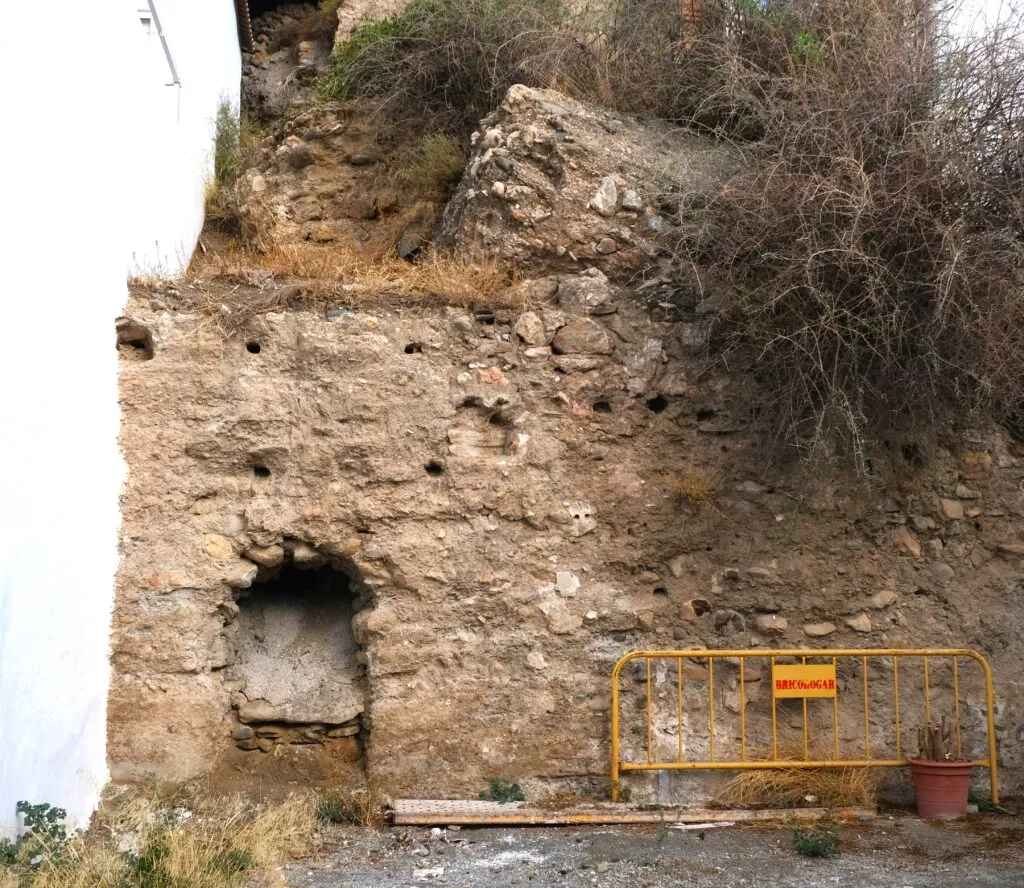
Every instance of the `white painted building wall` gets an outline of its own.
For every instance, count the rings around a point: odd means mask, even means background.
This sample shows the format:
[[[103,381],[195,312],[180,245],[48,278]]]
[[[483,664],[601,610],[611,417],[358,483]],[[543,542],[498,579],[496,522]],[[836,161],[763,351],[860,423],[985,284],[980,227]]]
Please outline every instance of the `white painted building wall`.
[[[172,85],[172,72],[154,25],[145,26],[141,20],[150,13],[146,0],[118,0],[136,17],[137,29],[131,50],[135,53],[135,96],[130,111],[135,126],[145,133],[145,144],[138,154],[134,182],[138,200],[132,219],[131,245],[132,273],[176,276],[188,264],[203,224],[204,185],[213,172],[212,140],[218,103],[225,99],[236,110],[239,104],[241,62],[233,0],[153,0],[181,86]]]
[[[133,0],[94,3],[60,0],[41,11],[15,3],[0,30],[0,94],[8,127],[0,148],[4,178],[4,229],[0,238],[0,703],[0,835],[16,830],[16,801],[47,802],[67,809],[74,825],[88,820],[106,780],[106,710],[109,679],[109,639],[119,527],[118,495],[125,472],[117,442],[119,421],[114,323],[126,300],[126,274],[133,263],[172,274],[186,263],[202,224],[203,181],[210,164],[213,117],[221,94],[237,103],[240,63],[232,0],[158,0],[157,12],[165,12],[167,38],[180,69],[181,88],[165,86]]]

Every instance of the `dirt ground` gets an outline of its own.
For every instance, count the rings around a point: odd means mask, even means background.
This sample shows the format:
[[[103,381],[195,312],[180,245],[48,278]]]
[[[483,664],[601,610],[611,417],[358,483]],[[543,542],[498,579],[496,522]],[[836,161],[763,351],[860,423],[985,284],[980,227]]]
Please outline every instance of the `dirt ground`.
[[[958,823],[927,823],[907,816],[841,825],[841,854],[829,859],[807,859],[794,853],[789,827],[742,826],[683,831],[667,827],[604,827],[452,829],[398,828],[376,831],[348,828],[333,829],[325,834],[322,854],[286,867],[282,874],[289,888],[406,888],[422,884],[482,888],[486,886],[607,886],[721,888],[770,886],[776,888],[1005,888],[1024,885],[1024,818],[980,815]]]

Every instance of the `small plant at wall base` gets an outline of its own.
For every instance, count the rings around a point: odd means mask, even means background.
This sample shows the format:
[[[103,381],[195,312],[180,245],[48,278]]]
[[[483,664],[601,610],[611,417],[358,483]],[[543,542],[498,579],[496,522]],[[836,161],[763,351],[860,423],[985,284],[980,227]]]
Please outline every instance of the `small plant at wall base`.
[[[16,812],[24,817],[24,832],[14,841],[0,839],[0,865],[36,868],[45,861],[50,862],[58,861],[66,851],[69,839],[65,823],[67,815],[65,810],[46,803],[33,804],[23,800],[17,803]]]
[[[480,800],[500,802],[501,803],[520,802],[527,801],[518,782],[509,781],[501,778],[493,778],[487,791],[481,792],[479,796]]]
[[[811,828],[794,828],[792,832],[792,840],[795,851],[802,856],[813,857],[831,857],[838,853],[840,844],[839,829],[837,825],[827,813]]]

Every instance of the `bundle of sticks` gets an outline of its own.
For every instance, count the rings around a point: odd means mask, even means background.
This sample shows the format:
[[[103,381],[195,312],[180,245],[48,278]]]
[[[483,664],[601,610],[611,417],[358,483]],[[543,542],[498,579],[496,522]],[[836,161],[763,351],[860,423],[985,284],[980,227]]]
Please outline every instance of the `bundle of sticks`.
[[[954,752],[951,742],[951,728],[947,723],[946,717],[943,716],[939,725],[934,725],[930,723],[926,726],[918,728],[919,759],[929,761],[951,761],[954,757]]]

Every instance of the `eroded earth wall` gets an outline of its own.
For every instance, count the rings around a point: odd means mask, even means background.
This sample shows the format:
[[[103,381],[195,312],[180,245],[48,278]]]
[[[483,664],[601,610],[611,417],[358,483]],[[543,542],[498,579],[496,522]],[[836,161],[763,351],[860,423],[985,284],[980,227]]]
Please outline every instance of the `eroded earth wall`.
[[[624,297],[597,272],[541,280],[519,311],[360,308],[262,314],[243,335],[225,336],[209,316],[174,309],[173,292],[137,291],[128,310],[142,333],[121,346],[122,446],[129,467],[114,629],[109,755],[115,778],[155,773],[174,778],[228,771],[243,781],[276,761],[283,783],[330,779],[335,766],[363,768],[393,795],[472,798],[495,776],[601,794],[608,792],[609,677],[616,659],[633,648],[838,647],[971,647],[988,654],[996,674],[998,734],[1005,789],[1021,787],[1024,711],[1019,694],[1024,584],[1024,454],[997,430],[966,430],[921,467],[906,447],[893,466],[874,465],[870,483],[832,471],[771,470],[744,410],[753,382],[712,372],[689,346],[688,325]],[[258,630],[244,642],[246,595],[300,567],[337,570],[358,649],[349,666],[352,687],[363,687],[363,702],[332,721],[318,712],[291,719],[283,703],[258,697],[237,660],[259,644],[262,657],[283,649]],[[736,740],[736,676],[721,669],[714,689],[725,745]],[[767,713],[768,681],[747,676],[748,711]],[[880,690],[872,725],[880,746],[891,737],[889,704]],[[295,621],[286,643],[306,643],[319,620]],[[641,711],[643,686],[627,680],[628,712]],[[967,729],[979,728],[980,711],[974,703],[963,712]],[[948,681],[938,676],[936,706],[949,702]],[[656,726],[662,741],[672,743],[673,716]],[[855,742],[859,721],[841,725],[844,741]],[[690,664],[687,680],[702,681],[701,664]]]

